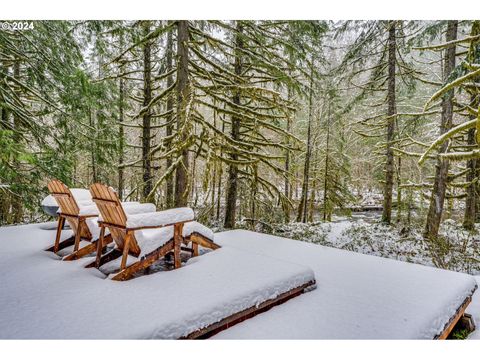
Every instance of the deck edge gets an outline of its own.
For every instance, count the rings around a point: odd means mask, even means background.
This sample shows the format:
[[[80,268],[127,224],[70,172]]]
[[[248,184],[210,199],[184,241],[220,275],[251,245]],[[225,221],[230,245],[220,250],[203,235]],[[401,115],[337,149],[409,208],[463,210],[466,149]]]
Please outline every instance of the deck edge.
[[[308,291],[312,291],[316,285],[316,280],[315,279],[303,284],[277,296],[276,298],[267,300],[257,306],[253,306],[239,312],[233,314],[201,329],[196,330],[187,335],[180,338],[181,339],[207,339],[220,332],[259,314],[267,311],[273,307],[281,304]]]
[[[458,322],[464,314],[469,304],[471,303],[473,294],[474,294],[478,287],[477,284],[473,289],[471,293],[466,297],[453,316],[449,320],[444,327],[441,333],[436,335],[433,340],[443,340],[447,339],[453,329]]]

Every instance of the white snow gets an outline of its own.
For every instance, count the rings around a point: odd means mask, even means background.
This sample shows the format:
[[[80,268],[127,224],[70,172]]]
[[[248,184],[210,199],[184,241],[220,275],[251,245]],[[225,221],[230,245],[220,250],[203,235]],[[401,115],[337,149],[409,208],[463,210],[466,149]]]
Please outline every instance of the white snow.
[[[200,234],[209,239],[213,241],[214,239],[214,234],[212,230],[204,225],[195,221],[191,221],[184,224],[183,231],[183,236],[188,236],[195,232]]]
[[[480,290],[473,295],[472,301],[466,310],[466,313],[471,314],[473,317],[476,326],[476,330],[469,335],[468,339],[479,340],[480,340]],[[480,276],[475,276],[477,283],[480,287]]]
[[[83,201],[90,201],[91,203],[91,195],[89,191],[90,190],[78,188],[71,188],[70,190],[77,203]],[[41,203],[42,206],[57,206],[57,203],[55,199],[52,195],[49,195],[43,199]]]
[[[131,215],[127,214],[127,228],[133,228],[151,226],[162,226],[171,224],[179,222],[190,221],[194,219],[194,213],[192,209],[187,207],[180,208],[170,209],[153,213]]]
[[[173,271],[160,272],[123,282],[108,280],[99,270],[83,268],[92,258],[62,263],[56,255],[42,250],[52,244],[56,232],[41,230],[40,224],[0,228],[0,338],[49,338],[72,339],[177,338],[245,309],[263,302],[313,279],[313,273],[308,267],[283,261],[227,246],[190,260],[184,267]],[[71,235],[65,230],[65,237]]]
[[[130,214],[138,214],[155,212],[156,208],[154,204],[150,203],[145,203],[141,204],[137,202],[127,202],[122,204],[125,212],[127,216]],[[89,229],[92,235],[93,239],[99,238],[100,233],[100,229],[98,225],[98,221],[101,220],[101,216],[97,217],[92,217],[86,218],[85,222]],[[80,215],[98,215],[98,209],[94,203],[87,206],[80,206]],[[106,236],[109,232],[107,228],[106,233]]]
[[[141,250],[140,257],[145,255],[157,249],[173,238],[174,232],[173,226],[164,227],[155,229],[144,229],[135,231],[135,237]],[[193,221],[185,224],[182,233],[183,237],[190,236],[194,232],[200,233],[202,235],[213,241],[214,237],[213,231],[198,222]]]
[[[127,202],[122,202],[122,206],[126,214],[137,214],[155,212],[157,207],[152,203]],[[95,203],[91,201],[87,203],[86,202],[78,204],[79,206],[79,215],[98,215],[99,211]]]
[[[430,339],[440,332],[461,303],[473,290],[476,280],[469,275],[350,252],[243,230],[215,233],[215,240],[222,248],[192,259],[181,269],[144,276],[125,282],[106,280],[98,270],[82,268],[92,258],[62,263],[54,254],[40,250],[52,244],[55,231],[41,230],[41,224],[0,228],[0,338],[175,338],[279,294],[313,278],[312,268],[318,285],[316,290],[302,295],[217,334],[216,338],[361,339]]]
[[[459,273],[326,247],[308,243],[240,230],[216,233],[216,242],[223,246],[229,246],[286,261],[296,262],[310,267],[314,270],[318,289],[289,301],[251,319],[219,333],[215,338],[226,339],[406,339],[431,339],[442,331],[444,326],[463,301],[475,288],[475,279],[470,275]]]

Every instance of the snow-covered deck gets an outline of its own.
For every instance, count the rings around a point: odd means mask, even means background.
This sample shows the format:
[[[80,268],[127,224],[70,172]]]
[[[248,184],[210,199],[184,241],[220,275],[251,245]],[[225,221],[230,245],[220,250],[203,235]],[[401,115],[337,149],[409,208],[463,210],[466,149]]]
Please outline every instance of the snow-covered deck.
[[[314,280],[314,274],[308,267],[263,256],[228,246],[189,260],[186,266],[174,271],[159,272],[124,282],[108,280],[99,270],[82,268],[93,259],[82,259],[70,262],[60,261],[58,256],[42,250],[52,244],[55,232],[41,229],[39,225],[31,225],[0,228],[0,338],[57,338],[61,339],[150,338],[180,338],[244,310],[279,296]]]
[[[217,334],[215,338],[224,339],[431,339],[440,333],[462,303],[475,290],[476,284],[475,278],[469,275],[321,246],[258,233],[238,230],[216,234],[216,241],[223,246],[230,246],[309,266],[314,270],[318,289],[289,301],[255,317]]]
[[[462,303],[475,290],[475,279],[468,275],[385,259],[242,230],[217,233],[214,240],[223,248],[193,259],[181,269],[144,276],[125,282],[106,281],[98,270],[82,268],[89,259],[66,262],[59,261],[57,256],[41,250],[52,244],[54,232],[41,229],[39,224],[0,228],[0,338],[178,338],[216,322],[251,306],[265,301],[316,278],[318,288],[219,333],[216,338],[304,338],[317,339],[418,338],[431,339],[440,333]]]

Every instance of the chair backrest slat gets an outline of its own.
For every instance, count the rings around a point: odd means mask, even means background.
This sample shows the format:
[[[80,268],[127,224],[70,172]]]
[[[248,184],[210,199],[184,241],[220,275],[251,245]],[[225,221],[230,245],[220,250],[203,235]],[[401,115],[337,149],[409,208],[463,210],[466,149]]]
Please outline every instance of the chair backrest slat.
[[[112,188],[99,183],[91,184],[90,190],[93,200],[96,204],[102,217],[102,221],[113,226],[108,226],[114,240],[118,248],[122,250],[124,246],[124,241],[126,233],[126,227],[127,217],[124,211],[123,207],[117,194]],[[129,247],[129,251],[133,254],[137,256],[140,254],[140,249],[133,233],[132,236]]]
[[[79,216],[79,208],[77,203],[71,192],[68,187],[64,185],[61,181],[54,179],[48,183],[48,188],[51,194],[55,199],[59,206],[61,213],[74,216]]]
[[[78,221],[74,221],[71,217],[78,217],[80,210],[78,205],[73,195],[68,187],[60,181],[56,179],[52,179],[47,185],[50,193],[55,199],[60,209],[60,213],[71,216],[65,218],[72,229],[74,233],[81,231],[81,237],[87,239],[91,239],[92,235],[88,227],[83,225],[80,230],[78,226]]]

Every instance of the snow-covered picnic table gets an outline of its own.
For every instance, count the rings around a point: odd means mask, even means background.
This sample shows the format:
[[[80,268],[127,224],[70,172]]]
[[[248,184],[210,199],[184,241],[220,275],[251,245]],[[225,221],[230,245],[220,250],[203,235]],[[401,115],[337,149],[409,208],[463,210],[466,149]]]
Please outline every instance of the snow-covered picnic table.
[[[253,305],[261,303],[316,277],[317,289],[297,297],[217,334],[216,338],[301,338],[320,339],[415,338],[430,339],[439,334],[461,304],[472,292],[476,285],[474,278],[468,275],[400,262],[242,230],[237,230],[215,234],[215,240],[222,248],[192,259],[183,267],[177,270],[156,273],[124,282],[109,281],[99,270],[82,268],[90,259],[62,263],[56,255],[41,250],[52,244],[54,232],[41,230],[41,224],[0,228],[0,338],[178,338]]]

